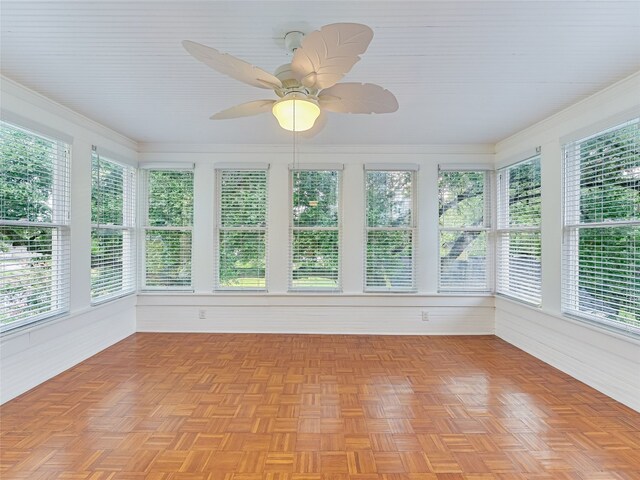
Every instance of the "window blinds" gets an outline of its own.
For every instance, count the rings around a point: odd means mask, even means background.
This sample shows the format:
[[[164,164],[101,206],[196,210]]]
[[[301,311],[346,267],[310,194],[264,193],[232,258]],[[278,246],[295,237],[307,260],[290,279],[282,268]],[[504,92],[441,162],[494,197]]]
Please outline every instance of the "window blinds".
[[[136,172],[134,168],[103,158],[95,150],[92,156],[92,189],[91,220],[92,224],[91,239],[91,297],[94,304],[134,292],[136,287],[135,276],[135,186]]]
[[[395,171],[367,170],[365,176],[366,206],[366,251],[365,274],[365,291],[411,291],[415,289],[414,278],[414,246],[416,230],[415,228],[414,171]]]
[[[536,156],[529,159],[498,171],[497,208],[497,279],[496,292],[535,305],[540,305],[541,299],[541,234],[540,230],[541,212],[541,180],[540,157]]]
[[[216,289],[234,289],[265,290],[267,286],[267,213],[268,190],[266,169],[258,170],[218,170],[218,197],[217,274]]]
[[[68,311],[69,305],[69,182],[70,148],[67,144],[4,122],[0,122],[0,332],[11,329]]]
[[[440,170],[439,182],[440,269],[439,274],[439,291],[490,291],[490,268],[491,260],[489,252],[490,216],[489,171],[444,171]]]
[[[290,271],[289,286],[291,290],[313,290],[338,291],[340,287],[340,211],[339,207],[340,195],[340,170],[291,170],[291,177],[291,224]]]
[[[562,284],[563,308],[567,313],[624,330],[640,333],[640,136],[639,118],[611,129],[568,144],[564,146],[564,225],[563,280]]]
[[[146,213],[144,223],[145,242],[144,249],[145,266],[143,284],[145,289],[178,289],[191,287],[191,264],[193,209],[193,170],[146,169],[143,177],[146,188]]]

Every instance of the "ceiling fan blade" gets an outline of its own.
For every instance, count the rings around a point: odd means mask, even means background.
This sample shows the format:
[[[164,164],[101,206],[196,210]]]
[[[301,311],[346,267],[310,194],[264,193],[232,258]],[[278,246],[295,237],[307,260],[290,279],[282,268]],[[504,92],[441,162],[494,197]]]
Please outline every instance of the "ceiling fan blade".
[[[318,31],[312,32],[303,39],[300,47],[295,51],[291,66],[293,72],[306,87],[321,89],[330,87],[339,81],[353,66],[360,59],[359,55],[365,52],[373,36],[373,31],[366,25],[351,23],[337,23],[324,26]]]
[[[390,113],[398,110],[398,102],[394,95],[389,91],[378,85],[373,84],[351,83],[340,83],[321,91],[318,98],[321,108],[330,111],[341,113],[366,114],[377,113]]]
[[[298,132],[298,135],[305,138],[310,138],[314,137],[322,131],[326,125],[328,117],[326,113],[321,111],[320,115],[316,120],[313,127],[310,129],[302,132]]]
[[[219,112],[209,118],[216,120],[237,118],[255,115],[270,111],[276,100],[257,100],[250,102],[244,103]]]
[[[270,89],[282,88],[282,85],[279,79],[273,75],[261,69],[231,55],[222,53],[215,49],[192,41],[185,40],[181,43],[187,51],[194,57],[217,71],[247,84],[261,88]]]

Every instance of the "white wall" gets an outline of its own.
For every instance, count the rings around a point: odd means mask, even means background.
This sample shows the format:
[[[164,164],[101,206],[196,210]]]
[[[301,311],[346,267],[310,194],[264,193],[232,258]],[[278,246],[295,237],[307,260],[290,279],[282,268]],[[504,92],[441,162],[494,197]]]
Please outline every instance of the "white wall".
[[[613,126],[640,110],[640,72],[583,101],[501,142],[496,145],[496,164],[501,165],[524,158],[521,154],[541,146],[542,192],[542,308],[537,309],[496,297],[496,335],[608,395],[640,411],[640,339],[625,336],[564,316],[561,309],[561,266],[562,230],[561,194],[562,188],[561,172],[562,138],[577,132],[586,134]]]
[[[138,331],[162,331],[342,333],[441,334],[493,334],[493,298],[486,295],[443,296],[437,294],[438,225],[437,182],[439,164],[490,165],[493,160],[493,146],[312,146],[299,145],[297,163],[344,163],[342,186],[342,294],[320,294],[288,293],[289,164],[293,162],[292,146],[253,147],[198,145],[160,145],[141,146],[140,161],[145,163],[182,162],[195,164],[195,205],[193,235],[193,278],[196,295],[140,293],[137,310]],[[238,163],[269,162],[269,210],[268,293],[213,293],[214,259],[215,192],[214,171],[216,163]],[[418,220],[416,263],[418,293],[409,295],[363,293],[364,247],[364,167],[365,163],[412,163],[421,166],[417,176]],[[429,320],[423,321],[422,312],[427,312]],[[202,309],[206,318],[198,318]]]
[[[137,311],[138,331],[299,333],[416,335],[435,334],[492,334],[494,330],[494,297],[415,295],[315,295],[311,294],[271,295],[226,295],[216,294],[191,296],[139,295]]]
[[[136,143],[2,76],[0,84],[2,97],[2,117],[35,129],[39,127],[72,137],[71,188],[71,293],[69,314],[30,327],[8,332],[0,338],[0,402],[7,401],[133,333],[135,329],[135,297],[124,298],[98,307],[90,307],[90,230],[91,146],[95,145],[136,163]]]
[[[344,162],[343,250],[343,294],[287,294],[288,230],[288,165],[292,160],[290,146],[243,147],[218,145],[140,145],[6,79],[2,78],[2,109],[8,112],[73,136],[72,189],[72,274],[71,313],[61,318],[1,337],[0,401],[6,401],[136,331],[229,331],[320,333],[469,334],[493,333],[521,348],[633,408],[640,410],[640,342],[563,316],[560,307],[561,224],[560,137],[616,116],[640,103],[640,75],[636,75],[496,145],[496,162],[501,165],[521,158],[521,153],[542,145],[543,197],[543,306],[539,310],[509,300],[480,295],[437,295],[437,164],[484,164],[494,161],[492,146],[388,146],[300,147],[299,162]],[[92,308],[89,303],[90,213],[90,151],[92,143],[131,160],[137,157],[144,162],[183,162],[196,164],[196,205],[194,221],[194,294],[144,293]],[[214,166],[216,162],[256,162],[270,162],[270,243],[269,252],[270,286],[268,294],[213,293],[214,243]],[[362,163],[418,163],[419,221],[417,260],[418,294],[404,295],[362,294],[363,230],[363,192]]]

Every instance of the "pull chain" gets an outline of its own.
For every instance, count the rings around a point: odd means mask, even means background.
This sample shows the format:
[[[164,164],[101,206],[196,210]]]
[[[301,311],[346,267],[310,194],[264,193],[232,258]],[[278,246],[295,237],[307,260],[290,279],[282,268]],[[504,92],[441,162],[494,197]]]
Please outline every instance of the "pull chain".
[[[294,170],[297,166],[297,142],[296,119],[296,100],[294,100],[293,103],[293,164]]]

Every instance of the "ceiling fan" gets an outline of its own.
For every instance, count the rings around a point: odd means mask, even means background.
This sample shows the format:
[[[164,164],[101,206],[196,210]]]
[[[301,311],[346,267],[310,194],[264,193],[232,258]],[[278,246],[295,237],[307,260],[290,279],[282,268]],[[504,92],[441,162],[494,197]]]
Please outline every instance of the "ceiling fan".
[[[373,32],[368,26],[354,23],[335,23],[323,27],[305,36],[302,32],[295,31],[285,34],[285,48],[294,54],[291,63],[280,66],[273,74],[228,54],[224,54],[213,48],[187,40],[182,42],[185,49],[194,57],[217,71],[247,84],[261,88],[274,90],[279,100],[266,99],[247,102],[219,112],[209,118],[216,120],[236,118],[255,115],[271,111],[283,129],[302,133],[317,125],[312,133],[316,133],[323,127],[326,120],[325,111],[355,114],[388,113],[398,110],[397,100],[392,93],[380,86],[368,83],[338,83],[350,70],[366,50],[373,37]]]

